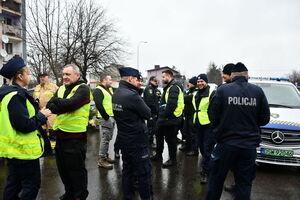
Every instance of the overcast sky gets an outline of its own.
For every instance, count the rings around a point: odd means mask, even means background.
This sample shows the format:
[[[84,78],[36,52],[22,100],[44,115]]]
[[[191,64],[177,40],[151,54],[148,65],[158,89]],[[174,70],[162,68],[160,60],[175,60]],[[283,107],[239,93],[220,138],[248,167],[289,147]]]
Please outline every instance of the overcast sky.
[[[300,70],[300,0],[294,0],[101,0],[101,5],[107,9],[108,17],[116,19],[118,29],[124,39],[129,44],[128,49],[133,53],[125,58],[125,65],[137,67],[137,46],[140,41],[148,41],[140,46],[140,68],[145,75],[145,69],[150,69],[156,64],[163,66],[175,66],[184,74],[190,77],[206,71],[209,63],[213,61],[219,66],[231,62],[235,63],[239,61],[243,62],[248,68],[250,75],[255,76],[282,76],[287,74],[293,69]]]

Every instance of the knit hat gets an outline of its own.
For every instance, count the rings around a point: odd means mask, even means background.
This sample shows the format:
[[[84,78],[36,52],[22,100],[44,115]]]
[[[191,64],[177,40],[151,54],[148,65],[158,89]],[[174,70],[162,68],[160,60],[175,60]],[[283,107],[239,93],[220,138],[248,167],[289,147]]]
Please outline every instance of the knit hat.
[[[192,77],[190,80],[189,78],[189,83],[190,83],[196,86],[197,84],[197,77],[196,76]]]
[[[26,65],[21,57],[11,58],[6,64],[4,64],[0,71],[0,75],[1,75],[6,78],[9,79],[13,78],[20,68],[25,67]]]
[[[240,62],[239,62],[233,67],[232,72],[243,72],[248,71],[248,70],[244,64]]]
[[[206,74],[200,74],[199,76],[198,74],[197,80],[203,79],[201,80],[204,80],[207,84],[208,82],[208,78]]]
[[[223,72],[223,74],[231,75],[232,70],[235,65],[233,63],[229,63],[225,65],[222,72]]]

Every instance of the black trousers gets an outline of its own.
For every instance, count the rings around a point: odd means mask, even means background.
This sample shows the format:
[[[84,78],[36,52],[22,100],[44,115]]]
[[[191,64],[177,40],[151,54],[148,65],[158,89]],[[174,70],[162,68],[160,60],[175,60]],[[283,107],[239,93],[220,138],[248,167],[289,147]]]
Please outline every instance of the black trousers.
[[[7,180],[7,184],[4,190],[3,200],[33,200],[37,197],[41,182],[41,178],[40,167],[39,159],[31,160],[6,159],[8,160],[8,169],[9,171]],[[22,191],[21,195],[18,194]]]
[[[187,151],[194,151],[194,152],[198,151],[197,146],[196,134],[194,128],[193,120],[193,116],[187,116],[189,115],[185,116],[184,124],[184,128],[183,128],[185,136],[186,136],[186,145]]]
[[[85,165],[86,154],[87,148],[87,138],[73,139],[63,139],[57,138],[56,141],[55,153],[57,166],[60,176],[65,188],[65,193],[68,197],[73,198],[87,199],[88,194],[87,185],[88,181],[87,172]]]
[[[195,130],[197,137],[197,141],[199,149],[201,153],[202,157],[200,165],[203,171],[207,173],[209,173],[210,167],[209,163],[210,165],[211,154],[213,150],[216,143],[216,138],[213,133],[212,130],[211,125],[197,125],[199,126],[195,126]]]
[[[165,139],[168,146],[169,154],[169,158],[174,161],[176,161],[177,143],[177,137],[178,127],[176,126],[160,126],[158,127],[157,140],[157,147],[156,151],[157,155],[162,155],[164,147],[164,139]]]
[[[226,144],[217,144],[212,154],[212,167],[209,179],[207,194],[206,200],[219,200],[221,196],[225,179],[229,170],[233,170],[236,185],[236,189],[235,200],[250,200],[251,189],[252,185],[252,181],[254,180],[256,173],[256,162],[255,164],[256,156],[256,149],[244,149],[236,147]]]
[[[142,200],[153,200],[152,181],[152,167],[149,155],[149,151],[147,147],[142,147],[140,148],[136,148],[132,149],[128,148],[121,148],[123,164],[122,176],[123,198],[125,200],[131,200],[135,199],[135,195],[134,184],[136,180],[138,184],[138,189],[141,199]]]
[[[157,116],[153,115],[152,114],[151,119],[147,120],[147,125],[149,140],[149,144],[153,144],[154,136],[155,134],[156,136],[157,130],[156,124],[157,120]]]

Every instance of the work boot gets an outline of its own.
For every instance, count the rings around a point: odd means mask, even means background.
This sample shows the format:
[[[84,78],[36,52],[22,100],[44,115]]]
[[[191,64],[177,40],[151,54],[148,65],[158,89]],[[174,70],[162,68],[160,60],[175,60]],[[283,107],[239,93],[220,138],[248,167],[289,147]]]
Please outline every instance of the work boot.
[[[150,159],[153,161],[162,161],[163,160],[161,155],[156,154],[151,156],[150,155]]]
[[[107,162],[106,159],[107,158],[103,158],[98,161],[98,166],[102,168],[109,169],[113,169],[113,165]]]
[[[203,171],[200,173],[200,183],[202,184],[206,184],[208,181],[208,173]]]
[[[111,164],[114,164],[115,162],[115,160],[111,158],[107,157],[106,159],[105,157],[105,161]]]
[[[176,166],[177,164],[176,160],[173,160],[169,159],[168,161],[164,162],[162,166],[163,168],[167,168],[172,166]]]
[[[232,193],[236,192],[236,185],[234,184],[230,185],[226,185],[224,186],[224,190],[228,192],[232,192]]]

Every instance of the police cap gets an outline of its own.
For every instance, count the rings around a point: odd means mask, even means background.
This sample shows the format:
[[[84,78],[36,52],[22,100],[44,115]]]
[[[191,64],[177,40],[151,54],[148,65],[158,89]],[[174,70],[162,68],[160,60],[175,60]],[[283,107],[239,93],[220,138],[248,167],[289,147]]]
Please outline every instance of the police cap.
[[[121,67],[123,68],[119,68],[119,72],[121,77],[130,76],[137,77],[138,79],[140,75],[139,71],[133,68],[129,67]]]
[[[6,78],[9,79],[13,78],[20,68],[25,67],[26,65],[21,57],[16,57],[11,59],[5,64],[4,64],[0,71],[0,75],[1,75]]]

